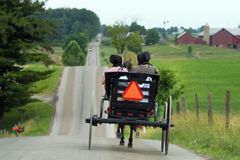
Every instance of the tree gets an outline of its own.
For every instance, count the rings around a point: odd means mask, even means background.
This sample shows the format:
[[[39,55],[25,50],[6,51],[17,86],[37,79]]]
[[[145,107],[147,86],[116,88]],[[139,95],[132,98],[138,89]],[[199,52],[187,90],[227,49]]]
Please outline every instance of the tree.
[[[138,32],[142,35],[145,35],[146,34],[146,30],[144,26],[138,25],[137,22],[132,22],[129,28],[129,31],[132,32]]]
[[[33,82],[37,81],[46,77],[51,71],[46,72],[42,73],[34,71],[24,70],[23,66],[28,62],[35,61],[35,55],[38,55],[38,61],[46,60],[46,56],[41,56],[41,54],[36,54],[35,49],[42,47],[49,48],[49,46],[46,47],[46,42],[45,40],[48,35],[53,32],[53,25],[47,21],[39,18],[36,18],[35,14],[44,11],[44,2],[25,0],[2,0],[0,3],[0,69],[0,119],[3,118],[5,112],[9,111],[14,108],[22,106],[32,101],[31,96],[34,93],[30,91],[30,87]]]
[[[107,25],[103,24],[102,26],[101,24],[100,31],[104,37],[107,37],[108,36],[107,29]]]
[[[160,38],[159,34],[156,29],[149,29],[147,32],[146,38],[145,39],[145,43],[146,45],[150,45],[158,43]]]
[[[63,47],[64,50],[65,48],[69,43],[70,41],[75,40],[83,51],[86,56],[87,52],[87,45],[89,40],[88,40],[87,36],[83,33],[81,33],[77,34],[71,35],[65,43]]]
[[[181,85],[180,87],[178,84],[178,82],[173,71],[169,70],[160,70],[160,74],[159,72],[160,77],[158,89],[157,100],[159,105],[164,105],[167,100],[170,94],[172,96],[173,100],[175,100],[179,98],[179,96],[183,94],[183,90],[184,86]]]
[[[185,29],[185,33],[186,32],[190,34],[194,33],[194,29],[190,27],[191,28]]]
[[[70,41],[66,47],[65,47],[63,56],[62,57],[62,58],[64,65],[70,66],[83,65],[85,64],[85,56],[83,52],[83,51],[75,40],[71,40],[73,41]]]
[[[131,33],[127,38],[127,48],[130,52],[131,51],[135,53],[138,53],[142,51],[142,46],[143,40],[141,36],[138,32],[134,32],[136,33]]]
[[[126,48],[127,44],[127,40],[128,32],[129,31],[128,26],[123,24],[124,23],[116,23],[115,25],[108,27],[108,33],[111,38],[112,43],[113,47],[115,47],[117,51],[118,54],[122,54]]]

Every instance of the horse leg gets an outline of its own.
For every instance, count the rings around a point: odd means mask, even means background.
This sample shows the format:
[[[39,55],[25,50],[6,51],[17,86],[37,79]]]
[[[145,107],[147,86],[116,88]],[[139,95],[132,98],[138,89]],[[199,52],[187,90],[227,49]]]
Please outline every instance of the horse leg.
[[[134,127],[132,126],[130,126],[130,134],[128,146],[130,148],[132,148],[133,144],[132,145],[133,139],[133,133]]]
[[[121,127],[120,125],[121,135],[120,146],[124,146],[124,125],[122,125]]]
[[[121,126],[119,124],[118,126],[116,134],[116,136],[119,140],[121,137]]]

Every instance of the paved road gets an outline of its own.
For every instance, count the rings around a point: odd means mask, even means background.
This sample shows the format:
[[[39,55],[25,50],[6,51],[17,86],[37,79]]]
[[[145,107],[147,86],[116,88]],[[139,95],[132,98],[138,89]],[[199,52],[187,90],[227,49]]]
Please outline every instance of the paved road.
[[[108,160],[117,159],[122,160],[126,159],[151,160],[159,159],[166,160],[203,160],[205,159],[191,152],[171,144],[168,157],[160,152],[160,142],[151,140],[134,140],[134,148],[130,149],[126,147],[118,147],[119,141],[114,138],[114,126],[108,125],[99,126],[99,127],[93,129],[92,150],[87,150],[88,140],[88,134],[89,126],[85,122],[85,118],[90,116],[89,115],[92,97],[94,101],[94,109],[95,113],[99,112],[98,108],[101,96],[103,93],[103,88],[100,83],[101,83],[104,68],[99,67],[98,52],[98,42],[94,42],[89,45],[92,49],[88,55],[86,66],[82,67],[65,67],[61,83],[58,94],[58,100],[56,106],[56,112],[50,136],[36,137],[24,137],[0,139],[0,159],[3,160],[79,160],[92,160],[99,159]]]

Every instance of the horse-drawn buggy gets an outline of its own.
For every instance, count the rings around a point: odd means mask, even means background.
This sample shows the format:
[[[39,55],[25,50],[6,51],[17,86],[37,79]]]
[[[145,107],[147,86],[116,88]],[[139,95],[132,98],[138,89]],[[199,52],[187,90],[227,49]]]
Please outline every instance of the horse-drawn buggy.
[[[129,125],[131,129],[129,141],[130,147],[132,142],[132,130],[139,126],[153,127],[155,128],[159,127],[162,129],[161,140],[161,152],[165,151],[165,154],[168,154],[169,138],[169,131],[172,126],[171,121],[171,109],[172,101],[170,96],[164,108],[161,112],[163,116],[159,117],[160,112],[156,101],[156,97],[158,89],[159,76],[151,74],[130,73],[124,72],[109,72],[105,74],[105,87],[106,93],[104,97],[102,98],[100,108],[100,115],[93,115],[93,112],[91,108],[90,118],[86,118],[86,122],[90,124],[89,133],[89,149],[91,148],[92,126],[96,126],[99,124],[107,123],[108,124],[117,124],[123,129],[124,125]],[[106,113],[108,118],[103,118],[104,108],[104,101],[109,101],[109,106]],[[124,136],[122,131],[120,145],[122,140],[124,141]]]

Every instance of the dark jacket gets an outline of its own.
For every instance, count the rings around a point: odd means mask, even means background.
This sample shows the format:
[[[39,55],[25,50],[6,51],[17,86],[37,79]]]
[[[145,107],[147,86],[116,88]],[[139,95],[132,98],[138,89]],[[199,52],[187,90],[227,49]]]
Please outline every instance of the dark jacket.
[[[143,64],[145,65],[138,65],[132,68],[131,72],[134,73],[139,73],[154,74],[158,74],[158,70],[152,65],[148,64]]]

